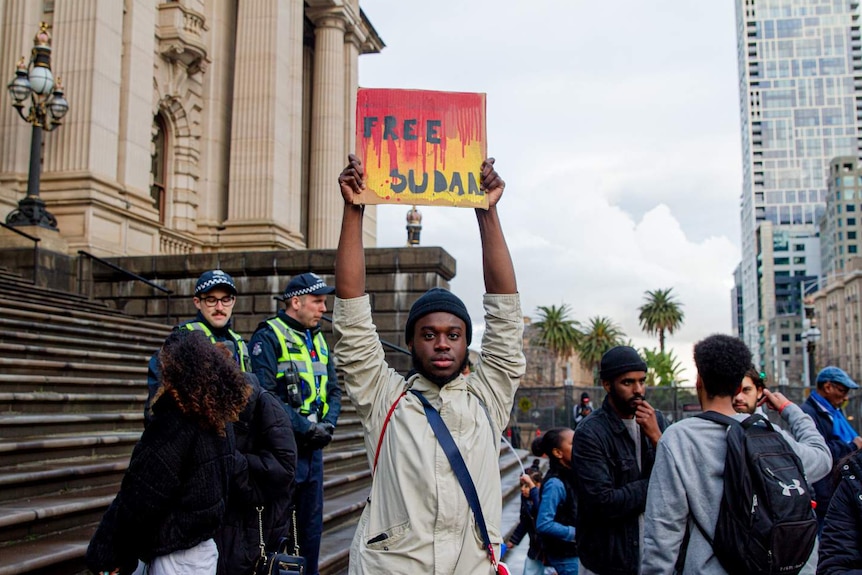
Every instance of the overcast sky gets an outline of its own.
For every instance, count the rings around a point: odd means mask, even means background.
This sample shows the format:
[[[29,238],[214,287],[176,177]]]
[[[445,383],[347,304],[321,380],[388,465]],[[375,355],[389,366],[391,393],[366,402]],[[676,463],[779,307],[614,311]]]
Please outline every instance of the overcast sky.
[[[488,151],[508,185],[498,208],[515,265],[525,315],[536,317],[536,306],[568,303],[579,321],[599,314],[613,318],[637,347],[657,347],[657,340],[640,331],[637,315],[646,290],[672,287],[684,306],[685,326],[668,341],[686,368],[684,377],[693,383],[692,343],[711,333],[731,331],[730,296],[733,269],[740,259],[739,202],[742,181],[734,9],[728,0],[596,0],[360,0],[363,9],[387,46],[380,54],[360,57],[361,87],[427,89],[487,93]],[[441,246],[457,259],[457,274],[450,286],[465,301],[476,324],[481,324],[483,287],[480,246],[474,215],[470,209],[419,207],[423,215],[422,246]],[[379,207],[378,246],[383,247],[405,245],[405,205]]]

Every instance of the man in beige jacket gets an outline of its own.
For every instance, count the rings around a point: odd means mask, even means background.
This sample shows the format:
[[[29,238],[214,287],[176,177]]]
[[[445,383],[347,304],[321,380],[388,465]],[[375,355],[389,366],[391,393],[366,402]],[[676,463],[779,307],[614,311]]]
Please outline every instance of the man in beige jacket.
[[[336,299],[334,309],[334,329],[337,338],[334,353],[347,392],[362,420],[370,463],[376,463],[370,498],[360,520],[350,551],[350,574],[378,574],[382,573],[476,575],[493,571],[474,517],[462,489],[427,420],[421,401],[406,389],[418,390],[439,411],[464,459],[476,487],[495,556],[500,557],[502,500],[498,460],[500,433],[509,417],[518,383],[526,368],[522,348],[523,320],[512,261],[502,231],[496,207],[505,185],[494,169],[494,159],[485,160],[481,168],[482,189],[489,199],[489,209],[476,209],[484,259],[486,327],[482,344],[482,361],[469,376],[462,375],[472,334],[472,323],[463,302],[447,290],[432,288],[412,306],[404,335],[413,357],[414,373],[407,380],[388,366],[373,323],[368,297],[365,293],[365,265],[362,237],[363,206],[354,203],[355,196],[364,186],[364,172],[360,161],[352,154],[339,179],[345,206],[336,262]],[[397,403],[380,441],[388,411]]]

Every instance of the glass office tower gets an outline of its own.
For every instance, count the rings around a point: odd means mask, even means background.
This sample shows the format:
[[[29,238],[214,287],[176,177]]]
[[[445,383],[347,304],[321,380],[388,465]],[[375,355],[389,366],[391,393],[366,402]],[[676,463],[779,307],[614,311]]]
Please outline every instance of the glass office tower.
[[[817,220],[824,210],[830,159],[836,156],[858,156],[859,145],[857,124],[862,103],[859,94],[862,87],[862,53],[858,0],[736,0],[740,109],[743,162],[743,187],[741,198],[742,259],[741,272],[743,337],[763,367],[768,336],[764,331],[776,316],[774,273],[764,279],[757,231],[760,222],[770,221],[777,232],[784,228],[796,235],[808,233],[814,238],[817,234]],[[800,269],[776,264],[774,270],[785,284],[800,281],[811,273],[810,266],[803,264]],[[795,314],[799,310],[779,310]]]

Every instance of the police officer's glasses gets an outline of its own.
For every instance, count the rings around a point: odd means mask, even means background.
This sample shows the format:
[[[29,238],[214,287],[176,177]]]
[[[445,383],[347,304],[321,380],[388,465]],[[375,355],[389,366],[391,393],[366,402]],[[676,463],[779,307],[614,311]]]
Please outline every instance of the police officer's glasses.
[[[215,307],[220,301],[224,307],[229,307],[233,306],[236,300],[236,296],[232,295],[228,295],[221,298],[218,298],[214,296],[207,296],[199,299],[208,307]]]

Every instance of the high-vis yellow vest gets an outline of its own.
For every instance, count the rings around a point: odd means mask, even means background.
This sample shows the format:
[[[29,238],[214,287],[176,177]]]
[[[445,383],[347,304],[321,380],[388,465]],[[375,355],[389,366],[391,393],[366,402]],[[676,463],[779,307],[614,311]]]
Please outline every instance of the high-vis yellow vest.
[[[234,348],[234,354],[237,359],[239,366],[243,372],[251,372],[250,358],[247,346],[240,335],[228,328],[228,332],[233,341]],[[192,331],[202,331],[210,340],[214,344],[218,342],[212,332],[207,325],[202,322],[187,322],[180,327]]]
[[[321,416],[325,416],[329,409],[327,401],[327,392],[329,353],[325,339],[319,331],[312,340],[318,357],[318,361],[313,361],[310,351],[307,347],[305,338],[294,330],[288,327],[278,316],[265,322],[273,329],[281,348],[281,354],[277,360],[278,364],[276,378],[283,378],[287,370],[291,369],[296,371],[304,384],[301,391],[303,402],[299,409],[299,414],[306,415],[318,412],[312,406],[319,400],[323,407]]]

